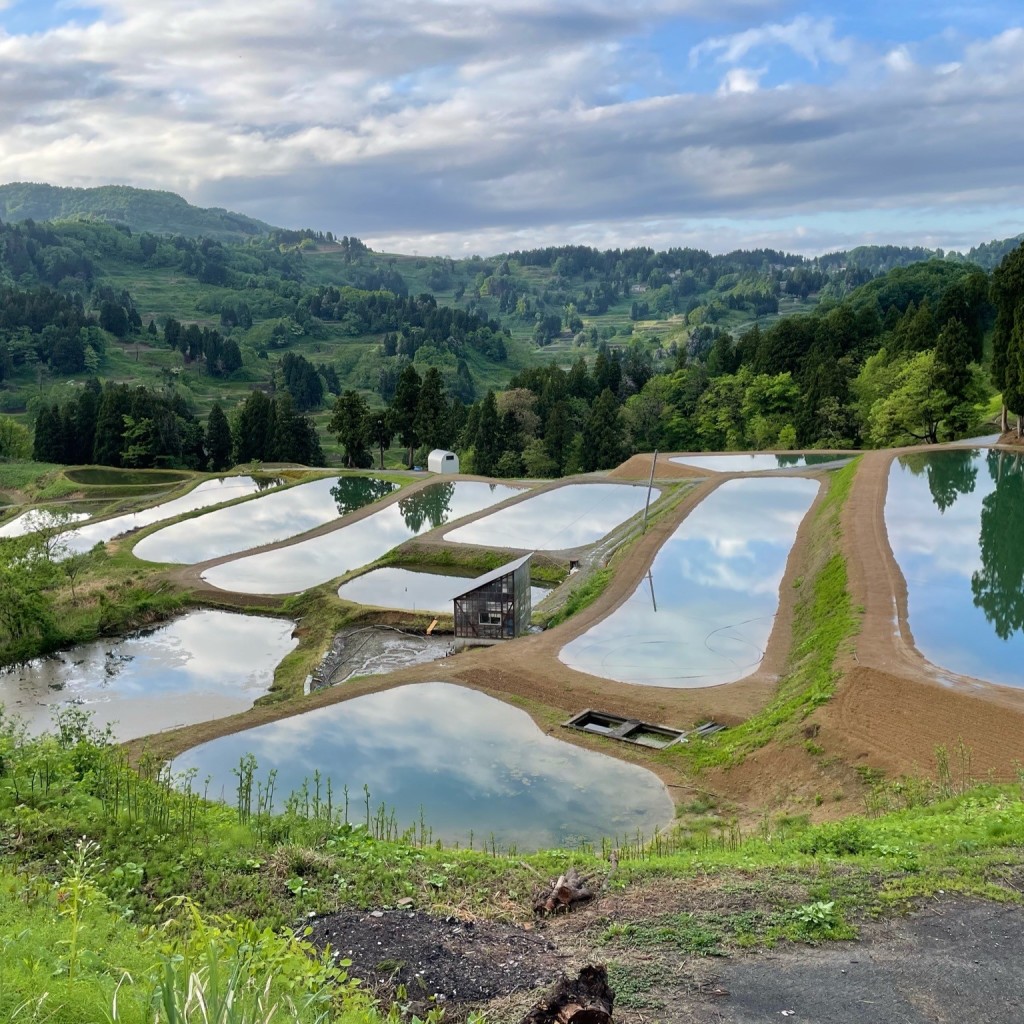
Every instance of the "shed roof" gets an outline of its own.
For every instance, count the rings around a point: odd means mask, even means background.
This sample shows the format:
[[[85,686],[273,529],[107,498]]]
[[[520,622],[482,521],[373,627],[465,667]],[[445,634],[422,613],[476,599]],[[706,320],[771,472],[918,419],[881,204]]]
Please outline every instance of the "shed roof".
[[[446,456],[456,456],[456,453],[449,450],[441,449],[434,449],[429,453],[428,457],[439,456],[445,457]]]
[[[532,557],[532,552],[497,568],[473,580],[471,586],[459,593],[453,595],[453,601],[472,592],[489,583],[517,570]]]

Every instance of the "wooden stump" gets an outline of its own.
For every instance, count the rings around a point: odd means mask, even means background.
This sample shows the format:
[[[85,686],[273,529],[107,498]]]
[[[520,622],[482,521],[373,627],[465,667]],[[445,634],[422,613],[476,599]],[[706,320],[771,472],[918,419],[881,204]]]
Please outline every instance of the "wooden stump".
[[[595,895],[590,879],[580,876],[573,866],[567,872],[552,880],[546,887],[535,894],[534,903],[534,912],[538,914],[551,914],[563,909],[567,911],[576,905],[593,899]]]
[[[520,1024],[612,1024],[612,1014],[614,995],[608,984],[606,968],[602,965],[583,967],[576,979],[563,978],[546,997],[533,1007]]]

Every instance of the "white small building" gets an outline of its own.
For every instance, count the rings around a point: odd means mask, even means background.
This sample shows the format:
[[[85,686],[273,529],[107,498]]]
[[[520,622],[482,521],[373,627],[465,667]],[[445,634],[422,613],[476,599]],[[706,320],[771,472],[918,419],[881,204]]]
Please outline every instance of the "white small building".
[[[438,449],[429,452],[428,461],[428,470],[433,473],[446,474],[456,474],[460,472],[458,456],[454,452]]]

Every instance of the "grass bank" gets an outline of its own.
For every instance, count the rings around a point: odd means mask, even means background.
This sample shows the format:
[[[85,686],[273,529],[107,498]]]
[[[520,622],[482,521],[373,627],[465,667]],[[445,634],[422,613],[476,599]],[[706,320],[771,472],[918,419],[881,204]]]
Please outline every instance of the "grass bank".
[[[846,561],[841,552],[841,512],[849,496],[859,460],[832,474],[828,492],[815,510],[809,547],[809,573],[793,582],[799,592],[795,609],[788,672],[783,676],[772,700],[763,710],[741,724],[705,740],[695,740],[678,749],[694,769],[733,765],[771,740],[789,737],[814,709],[830,700],[840,676],[835,666],[838,655],[858,632],[861,611],[853,607],[848,588]]]

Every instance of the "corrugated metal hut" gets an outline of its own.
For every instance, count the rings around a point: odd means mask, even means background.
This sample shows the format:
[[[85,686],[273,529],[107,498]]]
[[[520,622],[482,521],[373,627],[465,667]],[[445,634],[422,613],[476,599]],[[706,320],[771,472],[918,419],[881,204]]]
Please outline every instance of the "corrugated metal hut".
[[[454,597],[454,624],[456,640],[464,643],[487,642],[514,638],[528,631],[532,612],[530,578],[530,554],[504,565],[474,580],[466,591]]]

